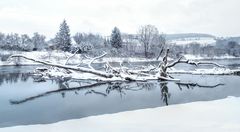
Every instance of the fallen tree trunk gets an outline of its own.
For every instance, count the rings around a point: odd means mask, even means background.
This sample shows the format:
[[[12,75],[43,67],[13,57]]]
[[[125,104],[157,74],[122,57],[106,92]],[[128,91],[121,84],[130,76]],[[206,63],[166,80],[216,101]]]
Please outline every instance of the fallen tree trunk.
[[[19,57],[24,58],[28,60],[29,60],[42,64],[49,66],[53,66],[54,67],[66,69],[76,71],[89,73],[99,76],[107,78],[112,78],[114,75],[110,73],[100,72],[102,71],[97,71],[93,69],[83,68],[85,67],[80,67],[68,66],[59,64],[55,64],[44,61],[38,60],[22,55],[13,55],[9,57],[11,58],[15,58]]]
[[[71,75],[74,75],[69,72],[66,73],[62,71],[73,71],[77,72],[77,75],[82,74],[82,76],[77,76],[79,77],[75,79],[82,79],[82,78],[90,80],[103,81],[117,81],[115,80],[122,81],[144,81],[151,80],[172,81],[180,81],[179,79],[175,79],[169,75],[168,69],[180,63],[183,63],[197,66],[200,65],[213,65],[219,67],[224,67],[224,66],[211,62],[198,62],[187,60],[182,60],[182,57],[175,61],[169,64],[168,60],[169,50],[168,48],[163,58],[156,67],[149,69],[132,70],[127,67],[122,68],[122,64],[120,64],[120,68],[116,68],[111,66],[108,62],[106,62],[105,67],[105,71],[95,70],[91,64],[96,60],[101,58],[105,56],[106,55],[105,51],[102,55],[92,58],[88,57],[85,57],[90,60],[88,64],[88,67],[80,67],[80,65],[74,66],[66,65],[69,60],[75,55],[76,55],[76,52],[71,56],[68,58],[65,64],[57,64],[35,59],[27,56],[21,55],[13,55],[8,58],[22,58],[35,62],[48,66],[60,68],[56,70],[51,70],[50,68],[50,72],[44,72],[47,74],[42,74],[44,77],[44,75],[50,77],[59,76],[53,73],[57,72],[61,72],[60,78]],[[87,78],[86,78],[84,73],[89,73],[95,75],[95,76],[91,78],[92,77],[87,76]],[[161,55],[163,51],[161,49],[160,53]],[[59,69],[65,69],[63,70],[59,70]]]
[[[9,57],[12,58],[19,58],[19,57],[32,61],[45,65],[54,67],[61,68],[67,70],[78,71],[78,72],[89,73],[93,74],[97,76],[103,77],[108,79],[112,79],[114,77],[120,78],[118,79],[114,78],[113,81],[115,81],[121,79],[121,80],[134,81],[139,81],[154,80],[158,80],[175,81],[179,81],[179,79],[174,79],[166,77],[168,76],[163,76],[147,74],[149,75],[145,77],[138,77],[138,73],[133,71],[132,71],[130,75],[128,74],[123,73],[119,71],[114,68],[108,63],[106,64],[114,71],[111,73],[104,72],[102,71],[98,71],[92,68],[92,66],[89,67],[91,68],[80,67],[64,65],[51,63],[49,62],[39,60],[22,55],[13,55]],[[93,58],[89,65],[91,65],[92,62],[98,58],[105,56],[106,55],[105,53],[99,57],[97,57]],[[102,80],[100,79],[95,79],[98,80]],[[80,74],[82,73],[78,73]],[[145,75],[147,75],[146,73]],[[81,79],[80,77],[79,79]]]

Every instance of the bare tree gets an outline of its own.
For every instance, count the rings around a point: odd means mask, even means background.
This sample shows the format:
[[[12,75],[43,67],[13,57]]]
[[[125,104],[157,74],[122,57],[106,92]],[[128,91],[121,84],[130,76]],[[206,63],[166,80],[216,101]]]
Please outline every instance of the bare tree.
[[[34,47],[33,50],[41,50],[45,48],[46,46],[46,40],[45,42],[46,37],[45,36],[40,34],[37,32],[36,31],[33,35],[32,39],[31,37],[33,46]]]
[[[73,37],[73,38],[76,43],[76,44],[80,45],[82,43],[84,36],[82,33],[76,33]]]
[[[144,48],[144,51],[145,57],[148,57],[149,49],[151,44],[154,43],[155,40],[158,39],[159,35],[158,29],[155,26],[151,25],[145,25],[143,26],[142,26],[139,28],[137,34],[138,32],[139,38],[139,42],[143,44]]]

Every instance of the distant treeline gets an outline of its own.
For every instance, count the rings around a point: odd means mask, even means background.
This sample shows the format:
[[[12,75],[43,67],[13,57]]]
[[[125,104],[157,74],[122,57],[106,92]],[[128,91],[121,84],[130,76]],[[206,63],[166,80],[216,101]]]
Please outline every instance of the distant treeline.
[[[204,34],[178,34],[168,35],[160,34],[157,28],[153,25],[145,25],[141,26],[135,34],[131,34],[121,33],[117,27],[114,27],[110,36],[103,36],[98,34],[88,33],[83,33],[79,32],[73,35],[70,34],[70,30],[65,19],[60,25],[59,30],[54,38],[46,41],[46,36],[38,33],[34,33],[32,37],[31,37],[26,34],[20,34],[14,33],[8,34],[0,33],[0,49],[4,50],[23,51],[34,51],[49,50],[47,51],[56,50],[60,50],[68,52],[74,52],[78,49],[78,53],[98,54],[103,51],[108,51],[111,55],[115,56],[130,57],[145,57],[152,58],[158,56],[159,52],[162,48],[169,48],[173,56],[179,56],[183,54],[188,54],[208,56],[219,56],[228,54],[234,56],[240,56],[240,51],[239,38],[233,38],[225,39],[221,38],[217,39],[216,44],[208,45],[202,45],[198,43],[192,43],[185,45],[178,45],[168,44],[167,41],[168,39],[192,37],[215,37],[210,35]]]
[[[183,54],[190,54],[194,55],[211,57],[216,56],[230,55],[231,56],[240,57],[240,47],[239,43],[230,39],[220,39],[216,41],[216,44],[212,45],[203,45],[196,43],[192,43],[185,45],[168,45],[169,49],[170,48],[174,55],[175,55],[178,57]]]

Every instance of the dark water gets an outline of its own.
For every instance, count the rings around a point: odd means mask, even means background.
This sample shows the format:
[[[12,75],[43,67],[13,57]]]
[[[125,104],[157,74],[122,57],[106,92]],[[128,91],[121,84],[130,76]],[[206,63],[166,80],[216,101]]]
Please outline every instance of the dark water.
[[[225,98],[228,96],[240,96],[240,80],[239,76],[197,75],[172,75],[175,77],[181,79],[182,82],[190,82],[195,84],[189,85],[178,85],[173,82],[161,82],[156,81],[144,82],[122,83],[118,82],[103,84],[94,84],[87,82],[78,82],[74,81],[66,83],[59,80],[48,80],[44,82],[38,82],[30,73],[36,66],[23,66],[21,67],[5,66],[0,68],[0,127],[5,127],[30,124],[40,124],[51,123],[63,120],[80,118],[88,116],[99,115],[146,108],[150,108],[169,105],[198,101],[205,101]],[[220,61],[220,63],[227,65],[232,68],[237,68],[240,63],[238,59],[233,61]],[[199,86],[195,85],[196,82]]]

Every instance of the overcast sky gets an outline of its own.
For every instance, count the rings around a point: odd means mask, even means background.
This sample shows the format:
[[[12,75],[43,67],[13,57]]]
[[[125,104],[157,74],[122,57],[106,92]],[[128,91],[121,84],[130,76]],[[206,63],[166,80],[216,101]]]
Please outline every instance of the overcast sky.
[[[140,25],[149,24],[155,25],[159,30],[160,32],[167,33],[187,33],[191,32],[208,33],[218,36],[240,36],[240,0],[0,0],[0,32],[9,33],[14,32],[31,34],[34,32],[38,32],[44,34],[49,38],[54,36],[58,30],[60,24],[65,18],[70,27],[71,34],[75,34],[77,32],[87,32],[100,33],[106,35],[110,34],[114,26],[117,26],[123,32],[135,33]]]

